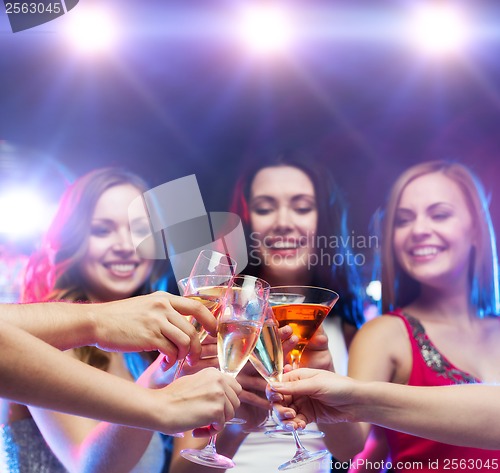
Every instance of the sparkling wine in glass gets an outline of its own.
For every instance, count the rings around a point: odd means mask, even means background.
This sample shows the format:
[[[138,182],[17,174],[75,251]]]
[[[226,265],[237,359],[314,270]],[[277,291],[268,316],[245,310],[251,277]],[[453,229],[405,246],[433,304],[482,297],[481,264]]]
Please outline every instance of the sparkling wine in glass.
[[[181,294],[186,297],[197,300],[207,307],[217,319],[218,317],[222,299],[228,286],[230,286],[236,270],[236,261],[228,255],[212,250],[202,250],[199,254],[191,270],[190,276],[177,282]],[[200,342],[203,342],[207,335],[206,329],[193,317],[190,317],[190,321],[194,326],[199,335]],[[185,359],[178,362],[174,376],[174,380],[178,378],[185,363]]]
[[[268,383],[281,381],[283,370],[283,354],[282,343],[278,331],[278,325],[273,315],[270,306],[266,312],[266,317],[257,343],[249,359],[251,363],[256,370]],[[258,432],[265,432],[271,429],[276,429],[279,425],[274,421],[272,408],[270,406],[266,418],[263,422],[254,428],[244,429],[247,433]]]
[[[237,276],[233,279],[232,286],[228,289],[218,322],[218,333],[217,340],[219,364],[221,371],[235,377],[245,364],[256,345],[261,331],[267,306],[269,291],[269,284],[261,279],[250,276]],[[216,434],[210,438],[206,447],[202,450],[192,449],[184,449],[179,453],[186,459],[202,465],[225,469],[234,467],[234,463],[231,459],[217,453],[215,444],[216,440]]]
[[[184,297],[198,301],[208,308],[215,318],[218,318],[222,307],[222,303],[226,294],[227,290],[231,285],[232,279],[223,279],[218,276],[215,277],[202,275],[183,279],[178,282],[179,287],[182,287]],[[206,338],[207,333],[204,328],[194,317],[190,316],[190,321],[198,333],[201,342]]]

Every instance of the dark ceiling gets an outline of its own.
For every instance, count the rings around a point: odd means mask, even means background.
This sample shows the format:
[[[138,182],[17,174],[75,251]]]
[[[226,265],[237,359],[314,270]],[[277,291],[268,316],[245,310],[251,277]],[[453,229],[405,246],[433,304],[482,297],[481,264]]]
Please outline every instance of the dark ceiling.
[[[120,39],[113,50],[99,56],[84,56],[74,51],[61,30],[64,22],[91,1],[82,0],[70,13],[41,27],[13,34],[5,15],[0,16],[0,138],[15,147],[18,158],[31,164],[43,158],[58,164],[56,168],[73,177],[100,165],[121,164],[143,175],[154,185],[191,173],[196,173],[210,211],[223,209],[235,176],[243,161],[262,148],[304,147],[330,166],[350,202],[352,224],[358,232],[367,233],[369,217],[382,202],[392,180],[404,167],[419,160],[437,157],[458,159],[472,166],[491,193],[495,224],[500,227],[500,198],[495,184],[500,177],[500,41],[496,32],[480,37],[461,53],[438,61],[418,54],[398,37],[402,15],[411,2],[345,2],[289,1],[284,4],[304,21],[294,44],[282,56],[263,58],[250,55],[230,33],[236,26],[233,14],[240,1],[100,1],[115,13],[120,25]],[[478,30],[489,31],[490,24],[500,24],[494,2],[454,2],[475,10],[471,16]]]

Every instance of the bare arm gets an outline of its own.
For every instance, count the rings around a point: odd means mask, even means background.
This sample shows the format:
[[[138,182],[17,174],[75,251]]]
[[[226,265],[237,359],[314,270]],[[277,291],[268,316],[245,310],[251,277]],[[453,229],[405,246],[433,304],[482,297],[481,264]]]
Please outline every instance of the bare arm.
[[[144,430],[77,417],[37,408],[30,408],[31,413],[50,448],[67,469],[72,472],[112,473],[131,470],[141,458],[151,439],[152,432]],[[173,433],[216,422],[223,426],[223,421],[234,414],[234,407],[239,404],[237,397],[238,385],[235,380],[212,368],[181,378],[162,390],[164,395],[164,415],[168,415],[168,429],[165,429],[166,419],[162,430],[168,433]]]
[[[296,418],[289,420],[296,426],[304,426],[306,421],[320,420],[325,423],[346,422],[367,422],[441,442],[463,446],[490,449],[500,449],[500,386],[486,385],[459,385],[436,387],[418,387],[379,382],[361,382],[324,371],[303,369],[288,373],[285,377],[286,382],[281,386],[272,387],[275,391],[292,396],[286,398],[286,404],[292,403],[299,413]],[[285,419],[285,413],[296,411],[277,406],[280,417]]]
[[[182,386],[178,381],[188,382],[192,377],[182,378],[164,389],[150,390],[87,365],[69,357],[29,334],[13,326],[0,322],[0,396],[10,400],[93,418],[170,433],[174,433],[214,422],[223,422],[225,411],[232,409],[230,399],[236,406],[240,404],[231,397],[231,392],[239,393],[240,386],[231,378],[225,377],[221,380],[215,370],[210,370],[214,379],[214,384],[223,386],[228,395],[211,405],[188,410],[182,416],[178,415],[183,399],[176,390]]]
[[[390,317],[382,317],[365,324],[356,334],[351,344],[349,351],[348,373],[351,377],[364,381],[393,381],[393,374],[395,370],[395,352],[403,352],[407,342],[398,320]],[[319,421],[319,428],[325,432],[325,444],[336,458],[343,461],[347,461],[363,450],[372,426],[365,422],[324,425]]]
[[[198,302],[163,292],[158,292],[151,294],[113,302],[97,304],[51,303],[21,304],[1,305],[0,319],[16,326],[60,349],[66,349],[81,346],[94,345],[109,351],[147,351],[158,350],[165,354],[172,364],[178,358],[182,358],[189,353],[195,360],[198,356],[201,350],[196,332],[183,315],[192,315],[200,321],[210,333],[215,333],[216,323],[211,313],[203,305]]]

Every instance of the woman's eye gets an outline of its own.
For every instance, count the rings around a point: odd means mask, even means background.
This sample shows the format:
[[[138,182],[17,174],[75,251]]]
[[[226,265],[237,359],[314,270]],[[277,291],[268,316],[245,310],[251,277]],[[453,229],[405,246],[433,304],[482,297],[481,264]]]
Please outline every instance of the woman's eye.
[[[91,229],[91,235],[99,237],[107,236],[111,231],[108,227],[102,226],[92,226]]]
[[[397,227],[401,227],[406,225],[412,220],[408,217],[397,216],[395,219],[394,224]]]
[[[256,208],[252,211],[258,215],[267,215],[269,214],[274,210],[270,208]]]
[[[135,228],[132,228],[131,231],[132,235],[135,236],[140,237],[144,237],[150,235],[150,231],[149,227],[139,227]]]
[[[303,215],[311,212],[316,209],[313,207],[301,207],[293,209],[297,212],[297,213]]]
[[[441,221],[445,220],[450,217],[450,214],[448,213],[440,213],[432,215],[433,220]]]

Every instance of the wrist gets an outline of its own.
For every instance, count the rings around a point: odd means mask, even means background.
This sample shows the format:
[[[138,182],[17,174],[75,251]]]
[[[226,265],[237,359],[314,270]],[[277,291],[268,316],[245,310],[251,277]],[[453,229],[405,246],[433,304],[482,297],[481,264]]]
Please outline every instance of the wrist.
[[[85,342],[83,345],[88,346],[88,345],[97,346],[102,344],[100,343],[104,340],[105,334],[105,330],[100,323],[100,319],[93,303],[84,303],[82,304],[75,304],[75,306],[82,314],[83,327],[82,334],[84,334]]]
[[[346,393],[346,403],[343,409],[347,422],[362,422],[366,421],[365,417],[367,413],[367,410],[371,404],[370,399],[371,392],[369,388],[369,383],[362,382],[357,380],[351,379],[350,391]]]

